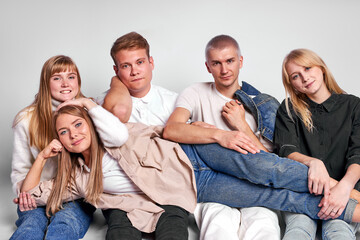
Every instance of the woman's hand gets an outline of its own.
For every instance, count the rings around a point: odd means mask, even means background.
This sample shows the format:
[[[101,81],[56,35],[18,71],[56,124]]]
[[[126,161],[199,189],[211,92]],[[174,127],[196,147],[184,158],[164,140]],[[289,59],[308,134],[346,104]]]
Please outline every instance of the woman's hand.
[[[77,98],[79,99],[69,100],[64,102],[59,105],[56,110],[57,111],[61,108],[67,105],[76,105],[87,109],[88,110],[98,105],[95,102],[89,98]]]
[[[351,164],[347,169],[344,176],[335,186],[331,188],[330,193],[329,200],[327,206],[321,206],[322,208],[318,215],[320,215],[323,219],[327,220],[331,218],[334,219],[341,215],[349,200],[351,192],[356,184],[360,178],[360,166],[357,164]]]
[[[308,167],[309,165],[308,178],[308,184],[309,192],[313,194],[318,195],[324,194],[325,201],[327,201],[328,197],[330,193],[330,177],[324,164],[321,160],[314,158],[312,158],[309,162]]]
[[[318,215],[321,219],[325,220],[338,218],[341,215],[345,208],[349,200],[352,188],[351,186],[347,186],[346,183],[340,181],[338,184],[336,184],[332,189],[331,187],[330,194],[328,200],[328,204],[324,206],[321,202],[319,206],[320,207],[322,207]]]
[[[21,212],[26,211],[32,210],[37,208],[36,202],[35,201],[31,196],[29,193],[23,192],[19,194],[19,197],[14,199],[13,201],[14,203],[19,205],[19,209]]]
[[[49,158],[53,157],[57,155],[62,151],[63,147],[60,141],[56,139],[53,139],[39,154],[40,157],[44,160],[48,159]]]

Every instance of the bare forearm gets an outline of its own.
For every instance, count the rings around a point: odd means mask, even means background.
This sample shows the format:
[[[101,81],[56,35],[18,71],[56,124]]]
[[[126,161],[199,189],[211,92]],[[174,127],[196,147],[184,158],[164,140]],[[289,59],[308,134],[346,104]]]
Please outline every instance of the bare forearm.
[[[21,192],[26,192],[30,190],[36,186],[40,181],[41,173],[46,162],[46,159],[39,155],[30,169],[21,187]]]
[[[344,176],[340,181],[340,183],[344,184],[350,188],[348,189],[353,189],[358,181],[359,181],[360,177],[360,165],[358,164],[353,164],[349,166]]]
[[[205,128],[198,126],[177,122],[173,122],[167,124],[164,130],[163,137],[170,140],[181,143],[192,144],[200,144],[213,143],[217,141],[218,136],[222,130],[218,129],[210,128]]]
[[[132,106],[132,102],[130,94],[128,90],[124,84],[116,77],[113,77],[111,83],[111,87],[104,100],[103,107],[114,114],[116,116],[120,119],[120,121],[124,123],[128,121],[131,115]]]
[[[243,129],[244,133],[252,140],[255,146],[261,150],[266,151],[264,152],[269,152],[269,150],[261,143],[259,139],[254,133],[248,125],[247,127]]]
[[[313,158],[306,155],[302,154],[298,152],[294,152],[290,154],[286,157],[291,159],[297,161],[309,167],[311,160],[313,160]]]

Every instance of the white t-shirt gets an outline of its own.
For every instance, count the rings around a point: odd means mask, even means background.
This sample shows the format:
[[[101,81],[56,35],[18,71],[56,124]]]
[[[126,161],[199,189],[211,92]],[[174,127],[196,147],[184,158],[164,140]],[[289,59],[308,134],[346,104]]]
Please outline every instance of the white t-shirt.
[[[130,117],[129,122],[139,122],[148,125],[165,125],[169,117],[173,111],[178,94],[174,92],[159,86],[151,84],[151,88],[147,95],[141,98],[132,97],[132,112]],[[100,105],[102,105],[105,97],[108,91],[107,91],[97,98],[96,97],[96,102]]]
[[[113,158],[106,152],[103,157],[102,161],[103,183],[103,192],[113,194],[134,193],[143,194],[143,193],[132,181],[125,173],[117,161]]]
[[[176,93],[156,85],[151,85],[150,90],[146,96],[139,98],[132,97],[132,112],[130,117],[129,122],[139,122],[148,125],[159,125],[164,126],[166,123],[170,115],[172,114],[178,94]]]
[[[190,120],[194,122],[197,121],[202,121],[206,123],[211,124],[217,127],[217,128],[230,131],[233,130],[227,123],[227,121],[223,118],[221,113],[225,104],[233,99],[228,98],[221,94],[216,88],[214,82],[203,82],[192,85],[184,90],[179,96],[176,102],[176,107],[181,107],[187,109],[190,113]],[[268,141],[262,138],[259,131],[257,131],[257,124],[255,119],[251,113],[245,110],[245,119],[251,129],[261,142],[268,150],[272,151],[272,144]]]
[[[109,112],[100,106],[97,106],[89,110],[89,114],[93,121],[100,138],[103,143],[105,147],[117,147],[123,144],[127,140],[128,132],[127,128],[119,119]],[[103,184],[104,192],[114,194],[133,193],[137,193],[142,194],[142,192],[132,181],[125,173],[119,164],[117,160],[113,158],[110,154],[105,151],[102,160]],[[88,167],[87,171],[91,171]]]

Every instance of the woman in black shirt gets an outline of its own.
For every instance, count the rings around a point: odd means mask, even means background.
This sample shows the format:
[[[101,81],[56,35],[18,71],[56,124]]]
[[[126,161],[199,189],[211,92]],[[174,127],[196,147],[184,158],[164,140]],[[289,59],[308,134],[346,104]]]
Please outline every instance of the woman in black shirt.
[[[276,126],[274,140],[279,155],[301,162],[309,167],[308,176],[309,192],[317,195],[324,194],[320,206],[322,210],[318,213],[330,221],[322,221],[322,237],[328,239],[354,239],[358,224],[348,224],[341,220],[332,220],[342,213],[349,199],[350,192],[354,187],[359,190],[360,166],[360,99],[355,96],[346,94],[337,84],[327,66],[318,55],[308,49],[297,49],[290,52],[283,61],[282,77],[287,97],[282,103],[277,113]],[[315,239],[317,221],[300,214],[284,213],[284,218],[287,225],[284,239]],[[334,187],[330,188],[330,177],[339,181]]]

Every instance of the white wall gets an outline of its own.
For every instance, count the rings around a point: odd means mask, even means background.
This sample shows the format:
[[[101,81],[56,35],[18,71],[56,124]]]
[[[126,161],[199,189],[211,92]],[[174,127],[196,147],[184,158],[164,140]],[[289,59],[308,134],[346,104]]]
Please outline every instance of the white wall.
[[[109,54],[110,47],[116,38],[131,31],[137,31],[148,39],[155,62],[154,83],[178,92],[195,81],[210,81],[211,77],[207,72],[204,65],[204,48],[208,40],[217,34],[229,34],[238,40],[244,56],[244,66],[240,74],[240,79],[251,82],[261,90],[275,96],[280,102],[284,97],[284,92],[281,82],[281,64],[285,55],[294,48],[309,48],[318,53],[328,65],[339,83],[347,92],[360,96],[359,77],[356,69],[360,68],[360,29],[360,2],[355,0],[319,0],[315,1],[265,0],[244,1],[240,0],[197,0],[166,1],[154,0],[123,1],[119,0],[93,1],[89,0],[64,1],[32,0],[0,1],[0,72],[1,128],[0,148],[1,158],[0,186],[5,189],[10,187],[9,177],[11,165],[12,137],[11,125],[13,118],[19,110],[32,102],[38,89],[39,79],[42,64],[50,57],[57,54],[70,55],[78,65],[83,82],[83,92],[88,96],[97,96],[108,87],[110,79],[113,74],[111,58]]]

